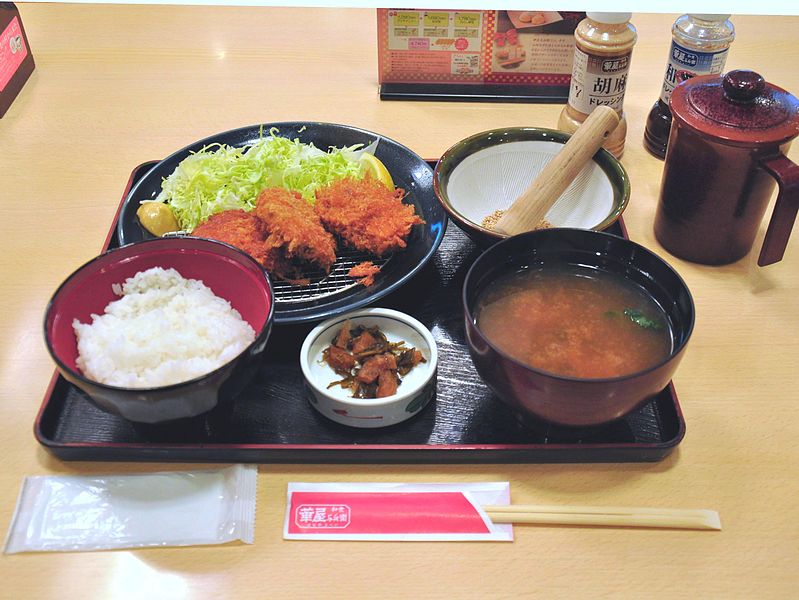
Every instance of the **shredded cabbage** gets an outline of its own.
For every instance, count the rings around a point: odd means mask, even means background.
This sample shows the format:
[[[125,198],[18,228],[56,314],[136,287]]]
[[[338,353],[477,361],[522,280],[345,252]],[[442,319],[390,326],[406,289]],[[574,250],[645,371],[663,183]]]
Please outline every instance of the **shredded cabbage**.
[[[169,203],[182,231],[190,231],[213,214],[230,209],[253,210],[258,194],[265,188],[278,186],[299,192],[308,203],[315,203],[315,189],[347,176],[361,178],[365,172],[359,156],[366,151],[373,152],[376,142],[365,148],[361,145],[339,148],[331,148],[326,152],[310,144],[301,143],[298,139],[290,139],[277,136],[277,129],[272,129],[269,135],[248,146],[233,147],[222,144],[211,144],[190,155],[180,162],[173,173],[162,181],[162,190],[154,201]]]

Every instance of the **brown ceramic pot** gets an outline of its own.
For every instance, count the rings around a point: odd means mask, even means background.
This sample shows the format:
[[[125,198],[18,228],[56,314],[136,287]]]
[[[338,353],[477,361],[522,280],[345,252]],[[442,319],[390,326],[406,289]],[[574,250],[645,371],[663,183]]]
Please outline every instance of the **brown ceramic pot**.
[[[791,142],[799,133],[799,100],[784,90],[766,82],[758,73],[738,69],[725,75],[710,75],[694,77],[678,85],[671,96],[670,105],[673,121],[667,149],[660,196],[654,227],[657,240],[672,254],[694,262],[706,264],[724,264],[733,262],[745,256],[751,249],[776,183],[780,189],[758,262],[762,266],[777,262],[782,259],[799,206],[799,167],[784,156]]]

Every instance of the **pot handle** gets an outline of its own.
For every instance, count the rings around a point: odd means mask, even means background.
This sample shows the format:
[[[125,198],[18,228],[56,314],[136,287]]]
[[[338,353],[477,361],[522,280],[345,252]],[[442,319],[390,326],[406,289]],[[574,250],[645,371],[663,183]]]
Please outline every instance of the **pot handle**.
[[[799,167],[782,154],[761,160],[760,164],[762,168],[775,178],[778,184],[779,190],[758,261],[758,266],[766,266],[780,261],[783,257],[799,207]]]

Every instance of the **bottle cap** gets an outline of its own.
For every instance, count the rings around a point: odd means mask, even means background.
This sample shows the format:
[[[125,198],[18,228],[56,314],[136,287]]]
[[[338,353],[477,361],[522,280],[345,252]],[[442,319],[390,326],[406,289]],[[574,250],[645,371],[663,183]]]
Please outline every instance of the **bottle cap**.
[[[696,14],[690,13],[689,16],[700,20],[714,22],[718,22],[727,20],[732,14]]]
[[[632,13],[599,12],[587,12],[586,14],[587,18],[600,23],[609,24],[619,24],[627,22],[631,19]]]

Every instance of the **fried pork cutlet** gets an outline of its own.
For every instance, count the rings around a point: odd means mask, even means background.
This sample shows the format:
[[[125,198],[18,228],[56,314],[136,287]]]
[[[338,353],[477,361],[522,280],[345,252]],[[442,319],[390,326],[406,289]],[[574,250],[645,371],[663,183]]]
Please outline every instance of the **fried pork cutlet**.
[[[266,244],[267,232],[263,222],[252,213],[239,209],[232,209],[214,214],[192,231],[193,236],[213,239],[227,243],[246,252],[262,264],[267,271],[277,277],[291,281],[297,281],[295,277],[297,269],[280,251]]]
[[[328,272],[336,259],[336,243],[332,235],[325,230],[313,209],[298,193],[275,187],[263,190],[258,197],[253,213],[262,223],[266,233],[265,244],[280,260],[280,276],[296,283],[306,283],[309,281],[301,276],[304,268],[315,267]]]
[[[192,236],[208,238],[224,242],[242,250],[249,254],[268,269],[273,261],[269,250],[265,244],[266,232],[261,221],[252,213],[239,209],[220,212],[211,216],[191,232]]]
[[[344,178],[316,191],[316,211],[325,227],[355,249],[366,251],[379,257],[404,248],[412,225],[425,223],[414,211],[414,206],[401,201],[405,192],[401,189],[390,190],[377,180],[368,177],[363,179]]]

